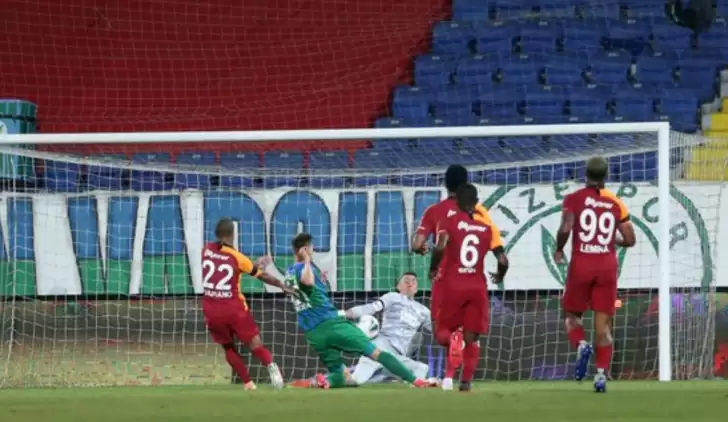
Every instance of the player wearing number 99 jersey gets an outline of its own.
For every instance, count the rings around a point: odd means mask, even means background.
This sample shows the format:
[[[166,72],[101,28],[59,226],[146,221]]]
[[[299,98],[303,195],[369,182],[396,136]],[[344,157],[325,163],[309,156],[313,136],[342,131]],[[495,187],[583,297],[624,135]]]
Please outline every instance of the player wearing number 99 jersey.
[[[587,161],[587,182],[585,187],[567,196],[563,203],[562,221],[557,237],[555,259],[560,265],[565,261],[563,249],[571,235],[572,249],[563,299],[563,306],[566,316],[566,329],[569,340],[578,351],[575,378],[580,381],[585,376],[593,346],[586,342],[581,316],[590,308],[595,312],[596,356],[597,375],[595,379],[595,390],[606,391],[606,373],[609,369],[612,353],[611,321],[614,314],[617,295],[619,265],[616,250],[617,246],[630,247],[635,244],[635,236],[627,206],[613,193],[605,187],[608,165],[604,158],[596,157]]]
[[[490,219],[476,212],[475,207],[478,203],[477,190],[472,184],[465,184],[457,189],[456,196],[458,207],[456,212],[441,222],[438,228],[435,251],[433,253],[430,271],[432,278],[444,283],[441,291],[442,297],[436,318],[436,336],[439,343],[449,347],[449,371],[463,363],[460,391],[469,391],[472,378],[480,356],[479,335],[489,332],[489,301],[487,289],[487,280],[484,270],[484,261],[488,251],[493,251],[498,260],[498,273],[492,275],[497,283],[502,281],[508,268],[508,261],[504,251],[499,230]],[[452,333],[461,330],[465,345],[454,343]],[[446,373],[442,384],[452,384],[453,373]]]
[[[236,338],[245,344],[251,352],[268,370],[274,387],[283,388],[283,378],[269,351],[261,341],[258,327],[243,295],[240,286],[242,274],[247,274],[255,277],[267,284],[281,288],[285,292],[291,290],[277,279],[261,269],[268,262],[262,258],[256,266],[247,256],[237,251],[232,245],[234,240],[234,224],[231,219],[223,218],[217,224],[215,230],[217,241],[206,245],[202,254],[203,284],[203,311],[208,329],[214,341],[223,347],[227,361],[243,382],[247,390],[256,388],[245,363],[235,347],[234,340]]]

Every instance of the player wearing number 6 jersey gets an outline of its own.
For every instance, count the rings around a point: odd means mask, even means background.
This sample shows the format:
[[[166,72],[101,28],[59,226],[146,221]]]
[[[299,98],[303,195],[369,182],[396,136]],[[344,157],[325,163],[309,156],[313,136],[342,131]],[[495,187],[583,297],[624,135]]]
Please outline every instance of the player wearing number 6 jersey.
[[[261,341],[258,327],[243,295],[240,288],[241,276],[247,274],[257,278],[267,284],[281,288],[285,293],[291,290],[277,279],[261,269],[268,261],[262,258],[257,265],[252,263],[250,259],[232,246],[234,239],[234,224],[231,219],[223,218],[217,224],[215,230],[217,241],[206,245],[202,254],[203,284],[204,293],[203,300],[203,311],[208,329],[214,341],[223,347],[227,361],[243,382],[246,389],[256,389],[245,363],[235,348],[234,339],[235,337],[249,347],[252,353],[268,370],[274,388],[283,388],[283,379],[278,367],[273,361],[272,355]]]
[[[470,184],[464,184],[457,189],[456,196],[458,210],[439,224],[436,245],[432,257],[430,272],[431,277],[438,282],[444,282],[441,292],[442,297],[436,318],[437,331],[436,336],[439,343],[449,345],[449,360],[453,361],[461,359],[463,367],[461,377],[460,391],[470,391],[471,383],[480,355],[479,335],[487,333],[489,326],[489,301],[487,289],[487,280],[484,270],[484,261],[488,251],[493,251],[498,260],[498,272],[491,275],[497,283],[501,283],[508,269],[508,260],[504,251],[499,230],[490,219],[476,212],[475,208],[478,203],[477,188]],[[465,345],[463,349],[449,341],[452,333],[462,329]]]
[[[565,262],[563,249],[572,233],[571,261],[569,265],[563,300],[563,307],[566,315],[565,326],[570,343],[578,349],[575,378],[580,381],[585,377],[593,346],[587,343],[582,320],[583,313],[591,308],[595,313],[595,351],[597,372],[594,382],[596,392],[606,392],[607,375],[613,352],[611,328],[617,298],[618,272],[617,246],[630,247],[635,245],[635,235],[627,206],[613,193],[604,187],[609,164],[603,157],[594,157],[588,161],[586,171],[587,181],[585,187],[567,196],[563,202],[562,220],[557,236],[556,252],[554,258],[558,265]],[[622,238],[616,236],[618,231]]]

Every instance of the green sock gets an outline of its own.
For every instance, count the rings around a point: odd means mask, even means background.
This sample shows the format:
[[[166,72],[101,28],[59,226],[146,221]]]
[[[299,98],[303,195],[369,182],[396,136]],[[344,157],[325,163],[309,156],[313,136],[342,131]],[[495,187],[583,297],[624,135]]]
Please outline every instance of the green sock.
[[[330,372],[327,378],[330,384],[330,388],[342,388],[347,386],[346,379],[344,373],[340,371]]]
[[[377,361],[381,363],[384,368],[393,374],[407,382],[411,383],[416,380],[416,376],[399,361],[396,357],[389,353],[385,351],[380,351]]]

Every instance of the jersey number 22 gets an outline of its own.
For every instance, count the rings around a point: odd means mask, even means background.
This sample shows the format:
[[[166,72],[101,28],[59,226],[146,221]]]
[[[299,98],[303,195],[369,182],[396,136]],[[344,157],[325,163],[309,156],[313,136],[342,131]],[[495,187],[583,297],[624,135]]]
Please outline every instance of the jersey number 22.
[[[204,260],[202,264],[203,268],[203,288],[208,290],[229,291],[233,288],[230,283],[235,273],[234,268],[228,264],[215,265],[214,261],[208,260]]]

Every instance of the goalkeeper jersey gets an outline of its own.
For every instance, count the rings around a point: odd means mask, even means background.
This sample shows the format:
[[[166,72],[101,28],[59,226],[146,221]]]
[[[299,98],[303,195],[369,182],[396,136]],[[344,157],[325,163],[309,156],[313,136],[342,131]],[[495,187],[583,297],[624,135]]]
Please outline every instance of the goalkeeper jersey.
[[[351,308],[350,312],[357,319],[364,315],[373,315],[381,312],[382,320],[379,337],[386,339],[395,351],[401,355],[407,355],[412,345],[414,339],[422,328],[431,333],[431,315],[429,309],[415,300],[397,292],[391,292],[370,303]]]
[[[338,311],[329,297],[329,288],[328,283],[324,281],[320,270],[316,265],[312,263],[312,268],[315,278],[315,282],[313,286],[308,286],[300,282],[302,272],[305,265],[302,261],[290,266],[286,274],[285,281],[288,285],[296,290],[296,294],[289,296],[292,303],[298,315],[298,321],[299,325],[304,332],[312,331],[322,323],[332,319],[342,318],[338,315]]]

